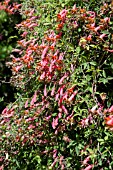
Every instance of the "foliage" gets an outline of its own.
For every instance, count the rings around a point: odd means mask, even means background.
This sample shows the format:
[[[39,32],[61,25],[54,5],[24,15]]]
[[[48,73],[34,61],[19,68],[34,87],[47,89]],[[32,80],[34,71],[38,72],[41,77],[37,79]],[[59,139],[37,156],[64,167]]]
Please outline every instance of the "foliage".
[[[21,21],[21,19],[20,15],[18,11],[13,9],[12,6],[14,6],[15,1],[14,0],[12,1],[8,1],[0,2],[0,87],[1,91],[0,96],[0,113],[6,106],[10,101],[14,101],[14,97],[13,92],[14,92],[14,88],[10,86],[9,80],[11,75],[11,70],[6,67],[5,62],[9,60],[9,56],[12,50],[15,46],[19,36],[18,33],[18,32],[15,28],[15,24],[16,24]],[[9,8],[8,6],[9,3]],[[12,14],[11,12],[12,10]]]
[[[102,4],[100,0],[98,7],[95,1],[79,1],[77,5],[72,1],[67,0],[63,1],[54,1],[53,5],[51,0],[47,1],[24,1],[20,10],[23,17],[23,21],[15,26],[20,32],[22,37],[18,42],[17,46],[13,51],[18,55],[11,55],[12,61],[7,63],[12,71],[11,83],[19,90],[16,101],[8,105],[3,111],[1,116],[0,129],[2,146],[1,149],[1,166],[10,169],[70,169],[82,169],[86,170],[95,169],[112,169],[113,160],[112,156],[113,152],[112,146],[113,134],[112,136],[113,124],[113,118],[112,93],[109,88],[111,87],[113,74],[112,59],[113,48],[112,44],[113,40],[112,30],[113,24],[112,18],[113,14],[113,3],[108,2]]]

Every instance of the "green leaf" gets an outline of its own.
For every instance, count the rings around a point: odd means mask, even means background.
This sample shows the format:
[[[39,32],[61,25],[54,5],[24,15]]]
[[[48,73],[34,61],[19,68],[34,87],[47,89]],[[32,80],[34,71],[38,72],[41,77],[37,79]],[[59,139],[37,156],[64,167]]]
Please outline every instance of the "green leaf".
[[[90,62],[91,65],[96,66],[98,64],[94,61]]]
[[[106,78],[106,73],[104,69],[103,72],[103,77]]]
[[[88,45],[93,48],[97,48],[97,45],[91,44],[92,45]]]
[[[32,161],[33,163],[34,161],[35,160],[40,164],[41,163],[41,159],[39,155],[38,155],[34,157]]]
[[[4,97],[0,97],[0,102],[4,101]]]
[[[85,149],[91,154],[95,153],[94,152],[93,149],[89,148]]]
[[[79,149],[77,145],[75,148],[77,156],[79,155]]]
[[[100,78],[99,81],[100,82],[102,82],[104,84],[108,83],[108,80],[104,78]]]
[[[104,139],[97,139],[98,142],[104,142]]]
[[[80,47],[77,47],[76,49],[76,53],[78,53],[79,55],[80,51]]]
[[[108,136],[105,136],[104,139],[105,141],[108,140]]]
[[[101,32],[104,34],[109,34],[111,33],[106,30],[105,30]]]

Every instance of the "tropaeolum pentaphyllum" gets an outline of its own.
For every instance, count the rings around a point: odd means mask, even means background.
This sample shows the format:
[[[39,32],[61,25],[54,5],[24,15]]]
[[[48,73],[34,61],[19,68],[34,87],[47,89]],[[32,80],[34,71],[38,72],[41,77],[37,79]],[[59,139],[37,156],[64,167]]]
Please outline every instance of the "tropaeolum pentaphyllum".
[[[66,157],[61,148],[61,152],[55,148],[57,144],[59,147],[59,141],[64,140],[66,147],[69,143],[73,142],[70,135],[72,129],[76,127],[80,129],[84,129],[90,127],[95,121],[96,116],[104,115],[112,110],[104,110],[104,104],[98,104],[91,109],[87,108],[87,112],[85,116],[81,115],[75,118],[75,114],[80,114],[74,109],[77,104],[82,104],[82,96],[86,93],[84,89],[80,89],[79,83],[72,79],[72,75],[76,70],[80,61],[74,58],[72,53],[68,53],[68,43],[75,41],[74,42],[74,48],[80,47],[79,48],[87,53],[95,47],[100,51],[98,43],[100,43],[102,49],[105,53],[112,52],[108,40],[108,34],[102,32],[109,29],[110,20],[110,16],[103,17],[103,13],[106,11],[101,11],[101,15],[97,14],[93,11],[89,11],[84,8],[74,6],[73,8],[68,10],[64,9],[57,14],[57,22],[54,30],[48,29],[41,40],[36,31],[36,28],[40,26],[39,21],[40,17],[35,15],[34,9],[24,11],[27,19],[16,25],[17,28],[22,31],[21,35],[22,39],[17,42],[18,43],[17,48],[12,51],[17,53],[17,56],[12,55],[12,61],[6,64],[11,67],[13,75],[10,82],[27,94],[22,99],[21,97],[13,104],[3,110],[0,123],[0,130],[4,125],[6,129],[5,136],[7,140],[10,138],[10,140],[20,143],[21,146],[33,146],[38,145],[44,148],[38,152],[41,154],[52,156],[52,161],[51,168],[55,167],[56,163],[59,162],[61,169],[65,168],[64,161]],[[87,166],[84,170],[92,169],[94,165],[88,164],[89,158],[88,156],[87,159],[83,161],[83,165]],[[111,127],[112,125],[112,116],[105,117],[105,124]],[[62,43],[63,37],[66,38],[67,32],[65,31],[65,27],[67,28],[70,38],[67,42]],[[75,30],[75,37],[78,37],[76,41],[71,39],[71,34]],[[78,36],[77,29],[82,29],[83,33]],[[10,146],[16,144],[8,142]],[[4,133],[1,129],[0,132],[3,136]],[[8,130],[15,133],[7,133]],[[50,149],[46,149],[49,144]],[[97,54],[93,53],[93,57]],[[63,44],[60,47],[59,44]],[[77,80],[77,77],[73,78]],[[80,108],[78,112],[82,109]],[[65,153],[65,148],[63,148]],[[12,148],[11,152],[13,152]]]

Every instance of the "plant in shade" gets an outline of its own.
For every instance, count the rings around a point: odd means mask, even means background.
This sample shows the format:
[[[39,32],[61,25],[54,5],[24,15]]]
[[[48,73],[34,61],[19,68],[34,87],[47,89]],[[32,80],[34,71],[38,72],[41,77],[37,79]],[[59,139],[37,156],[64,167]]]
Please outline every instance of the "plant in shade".
[[[14,101],[14,96],[15,88],[11,87],[9,80],[11,75],[11,70],[6,67],[5,62],[11,60],[8,58],[10,58],[9,56],[13,48],[16,46],[16,42],[19,37],[18,31],[14,28],[15,26],[15,24],[19,23],[21,20],[21,16],[19,15],[19,11],[18,11],[21,5],[19,4],[18,6],[17,1],[15,4],[14,0],[12,1],[6,1],[8,0],[0,2],[0,87],[1,91],[0,96],[0,113],[7,105],[10,101]]]
[[[23,15],[23,21],[15,26],[22,34],[17,46],[13,51],[14,52],[18,53],[18,57],[11,55],[12,61],[7,63],[12,71],[11,83],[21,92],[17,94],[17,99],[14,103],[10,103],[2,112],[0,124],[1,142],[3,143],[1,151],[1,166],[11,169],[15,167],[18,169],[81,169],[87,170],[107,168],[111,169],[113,161],[112,156],[113,151],[111,146],[112,140],[112,102],[111,95],[106,89],[112,78],[112,72],[108,72],[113,69],[108,67],[112,61],[111,55],[112,55],[112,28],[113,23],[111,20],[112,17],[113,3],[103,3],[98,11],[88,9],[84,7],[62,1],[65,6],[60,9],[59,6],[60,2],[57,6],[56,4],[57,14],[50,4],[46,7],[47,4],[39,1],[40,9],[35,1],[32,1],[26,9],[22,5],[21,12]],[[43,17],[43,13],[38,13],[46,10],[48,16],[53,20],[48,22],[46,15],[44,21]],[[52,8],[52,12],[47,10]],[[33,3],[35,5],[32,9]],[[102,88],[100,91],[100,85]],[[37,12],[36,9],[40,10]]]

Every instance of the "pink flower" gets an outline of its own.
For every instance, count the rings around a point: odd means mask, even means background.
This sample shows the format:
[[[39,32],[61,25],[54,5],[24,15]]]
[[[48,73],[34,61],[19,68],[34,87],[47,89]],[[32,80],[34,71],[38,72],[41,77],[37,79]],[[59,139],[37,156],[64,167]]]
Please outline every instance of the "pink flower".
[[[96,110],[98,106],[96,104],[90,111],[93,113],[95,113]]]
[[[32,16],[34,12],[34,8],[33,10],[31,10],[29,14],[28,15],[28,16]]]
[[[40,77],[40,80],[43,80],[45,78],[46,74],[47,73],[43,72]]]
[[[0,168],[0,170],[4,170],[4,165],[1,165]]]
[[[36,122],[36,126],[40,125],[38,124],[40,123]]]
[[[52,71],[53,63],[51,63],[49,67],[49,72],[51,73],[53,70]]]
[[[84,165],[88,164],[89,159],[90,161],[90,156],[89,156],[85,158],[82,164]]]
[[[0,162],[4,161],[3,160],[3,157],[0,157]]]
[[[46,117],[47,122],[51,117],[51,116],[50,114],[48,117]]]
[[[68,136],[63,136],[63,140],[66,142],[70,142],[71,141]]]
[[[78,92],[77,89],[70,97],[68,100],[70,103],[72,101]]]
[[[58,157],[58,155],[54,160],[54,161],[51,165],[52,169],[54,167],[57,161]]]
[[[0,123],[0,125],[2,125],[7,122],[6,120],[2,120]],[[1,132],[1,131],[0,130],[0,132]]]
[[[67,121],[71,119],[73,115],[73,112],[72,114],[66,117],[66,119]]]
[[[61,166],[61,170],[64,170],[65,167],[63,162],[64,156],[60,156],[60,162],[59,162]]]
[[[63,60],[63,54],[62,52],[59,56],[59,60]]]
[[[61,106],[63,112],[64,111],[66,114],[67,115],[68,114],[68,110],[66,109],[64,105]]]
[[[111,106],[108,110],[108,112],[113,112],[113,106]]]
[[[46,46],[44,50],[43,50],[41,58],[44,59],[45,56],[47,52],[49,47],[47,45],[47,48]]]
[[[28,100],[27,100],[24,107],[27,108],[28,106]]]
[[[65,92],[64,96],[63,94],[63,100],[67,100],[68,96],[68,92]]]
[[[31,24],[30,24],[29,28],[32,28],[37,26],[39,24],[33,23]]]
[[[31,117],[27,119],[26,118],[26,122],[29,122],[34,120],[34,118],[31,118]]]
[[[74,21],[73,23],[73,27],[76,28],[78,27],[77,21]]]
[[[54,85],[51,92],[51,96],[54,96],[55,90],[55,85]]]
[[[59,97],[59,93],[57,93],[55,97],[56,102],[57,101]]]
[[[50,45],[53,47],[55,47],[56,43],[56,42],[57,41],[53,42],[54,43]]]
[[[103,39],[106,35],[107,34],[102,34],[98,37],[101,39]]]
[[[59,134],[58,133],[58,127],[55,131],[55,135]]]
[[[58,19],[62,20],[64,22],[66,18],[66,15],[68,11],[65,9],[64,9],[57,15]]]
[[[89,119],[87,118],[83,118],[80,122],[79,124],[83,125],[81,126],[83,127],[87,127],[89,124]]]
[[[53,158],[56,158],[57,153],[57,149],[54,149],[53,152]]]
[[[58,89],[58,93],[60,94],[61,97],[63,94],[63,90],[65,87],[65,85],[63,85]]]
[[[63,97],[61,97],[58,102],[58,106],[61,106],[63,101]]]
[[[34,126],[31,124],[32,125],[29,125],[28,129],[31,130],[29,129],[34,129],[36,127]]]
[[[2,111],[2,116],[8,118],[13,116],[14,114],[14,109],[13,108],[9,110],[10,109],[6,108]]]
[[[90,15],[91,18],[95,18],[95,12],[91,11],[87,11],[87,14],[91,14]]]
[[[66,15],[67,11],[66,9],[63,9],[60,13],[61,17],[63,15]]]
[[[94,28],[95,27],[95,23],[92,23],[91,26],[92,27]]]
[[[99,27],[95,27],[94,31],[96,32],[101,29],[101,26],[97,26]]]
[[[45,151],[41,152],[45,154],[49,152],[46,150]]]
[[[59,91],[60,96],[64,95],[63,94],[63,87],[61,87]]]
[[[71,71],[74,71],[74,67],[72,63],[71,64]]]
[[[76,11],[77,9],[77,8],[75,3],[72,9],[72,11]]]
[[[24,33],[20,35],[23,37],[27,37],[25,36],[29,33],[25,31],[26,32],[22,32]]]
[[[62,117],[62,113],[60,111],[58,114],[58,118],[61,118]]]
[[[53,117],[52,126],[54,130],[58,124],[58,117],[54,118]]]
[[[44,91],[44,96],[47,96],[47,91],[46,86],[45,84]]]
[[[93,167],[93,165],[89,165],[84,169],[82,170],[91,170]]]
[[[109,17],[105,17],[107,18],[104,18],[105,23],[106,22],[110,22],[110,18]]]
[[[8,110],[8,108],[5,108],[2,112],[2,114],[7,114]]]
[[[113,50],[107,49],[107,51],[113,53]]]
[[[30,18],[29,17],[29,21],[35,20],[37,17],[38,16],[34,16]]]
[[[14,50],[11,51],[13,52],[17,52],[18,53],[22,50],[18,49],[14,49]],[[16,58],[13,59],[18,59],[17,58]],[[20,62],[20,58],[18,58],[19,59]]]
[[[37,99],[36,100],[37,96],[37,92],[36,91],[30,103],[31,106],[35,104],[33,103],[35,103]]]
[[[68,76],[66,74],[60,79],[59,84],[60,85],[61,85],[66,77]]]
[[[16,72],[18,72],[22,67],[22,65],[18,66],[11,68]]]

